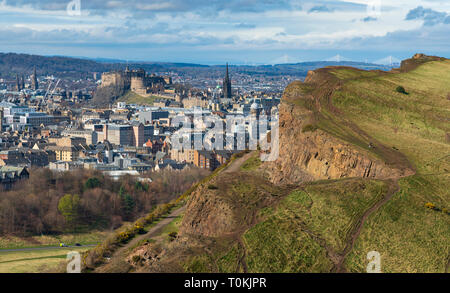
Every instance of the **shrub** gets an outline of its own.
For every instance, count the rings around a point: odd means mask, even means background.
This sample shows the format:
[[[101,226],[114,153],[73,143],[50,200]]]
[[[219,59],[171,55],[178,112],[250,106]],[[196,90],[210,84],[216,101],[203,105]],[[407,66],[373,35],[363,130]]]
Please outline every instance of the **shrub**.
[[[135,223],[134,229],[137,234],[145,234],[146,232],[142,223],[138,222],[140,223]]]
[[[210,184],[209,186],[208,184],[208,189],[212,190],[216,190],[219,188],[217,186]]]
[[[119,243],[125,244],[134,237],[134,234],[129,231],[124,231],[119,233],[116,238]]]
[[[302,133],[309,132],[315,132],[313,131],[317,130],[317,126],[310,124],[305,125],[302,129]]]
[[[396,88],[396,92],[403,94],[408,95],[408,91],[407,93],[405,89],[403,86],[399,86]]]
[[[425,207],[431,209],[435,209],[435,205],[433,203],[427,202],[425,205]]]
[[[95,188],[100,187],[101,183],[99,179],[95,177],[91,177],[93,178],[90,178],[86,181],[85,186],[87,189],[91,189]]]

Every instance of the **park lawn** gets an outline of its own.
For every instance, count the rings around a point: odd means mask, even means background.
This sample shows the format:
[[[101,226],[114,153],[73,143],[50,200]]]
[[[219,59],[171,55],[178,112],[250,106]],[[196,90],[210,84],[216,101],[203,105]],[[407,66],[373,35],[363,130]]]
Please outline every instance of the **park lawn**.
[[[54,235],[47,235],[26,237],[6,236],[0,237],[0,253],[2,249],[11,249],[28,248],[48,246],[58,246],[62,243],[71,246],[77,243],[84,245],[88,245],[101,243],[110,233],[109,231],[94,231],[87,233],[72,234]]]
[[[88,250],[88,248],[79,247],[81,248],[63,248],[40,250],[24,251],[4,252],[0,252],[0,273],[39,273],[52,270],[52,269],[57,267],[66,260],[67,254],[72,251],[82,252]]]

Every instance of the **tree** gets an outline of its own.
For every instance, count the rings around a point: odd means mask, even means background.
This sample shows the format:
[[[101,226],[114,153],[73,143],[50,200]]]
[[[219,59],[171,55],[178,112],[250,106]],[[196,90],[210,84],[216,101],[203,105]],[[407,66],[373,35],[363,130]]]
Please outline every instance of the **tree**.
[[[72,230],[76,230],[75,229],[78,223],[78,221],[80,214],[80,198],[78,195],[74,195],[66,194],[66,195],[62,197],[59,201],[58,205],[58,209],[63,216],[64,216],[67,227]]]
[[[122,197],[122,202],[123,212],[126,219],[130,219],[132,218],[132,214],[135,206],[135,201],[131,195],[127,194]]]
[[[94,177],[93,177],[91,178],[90,178],[86,181],[85,186],[87,189],[91,189],[99,187],[101,184],[100,180],[98,178]]]

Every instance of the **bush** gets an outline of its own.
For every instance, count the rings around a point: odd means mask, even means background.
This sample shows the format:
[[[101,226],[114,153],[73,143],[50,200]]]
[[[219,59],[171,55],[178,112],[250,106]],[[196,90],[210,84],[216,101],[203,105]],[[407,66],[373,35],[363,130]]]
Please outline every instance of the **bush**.
[[[212,190],[216,190],[219,188],[217,186],[210,184],[209,186],[208,184],[208,189]]]
[[[123,231],[125,232],[118,233],[116,239],[118,243],[126,244],[127,242],[133,238],[135,234],[134,234],[129,231]]]
[[[396,92],[403,94],[408,95],[408,91],[407,93],[405,89],[403,86],[399,86],[396,88]]]
[[[146,232],[142,223],[136,223],[134,229],[137,234],[145,234],[148,232]]]
[[[99,179],[95,177],[91,177],[93,178],[90,178],[86,181],[85,185],[86,189],[91,189],[95,188],[100,187],[101,183]]]
[[[302,129],[302,133],[309,132],[315,132],[313,131],[317,130],[317,126],[310,124],[305,125]]]
[[[425,204],[425,207],[431,209],[435,209],[435,205],[432,203],[429,202]]]

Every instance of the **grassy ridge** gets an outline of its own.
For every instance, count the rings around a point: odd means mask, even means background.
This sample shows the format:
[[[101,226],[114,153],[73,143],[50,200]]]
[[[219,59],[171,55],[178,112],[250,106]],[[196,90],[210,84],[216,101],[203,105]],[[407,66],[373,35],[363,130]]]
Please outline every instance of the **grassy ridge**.
[[[388,73],[367,72],[345,68],[331,70],[340,86],[332,92],[330,99],[321,100],[322,105],[329,105],[318,110],[308,97],[318,93],[307,84],[295,84],[286,95],[288,102],[313,111],[315,116],[313,125],[386,161],[402,165],[407,158],[417,171],[417,175],[399,180],[400,190],[389,202],[369,217],[345,263],[347,270],[355,272],[365,272],[367,263],[367,253],[373,250],[380,251],[382,259],[382,270],[386,272],[444,272],[450,255],[450,218],[448,213],[425,208],[428,202],[448,212],[450,205],[450,147],[449,143],[450,123],[450,60],[426,63],[409,72],[392,74]],[[379,199],[385,189],[382,182],[367,181],[368,186],[359,191],[344,179],[325,183],[319,182],[307,187],[305,191],[289,195],[276,210],[265,209],[266,219],[245,233],[244,238],[249,249],[248,262],[253,271],[321,271],[325,267],[303,266],[308,262],[301,262],[302,257],[319,257],[324,251],[314,250],[313,245],[306,249],[294,240],[310,242],[296,223],[302,222],[307,230],[321,236],[329,247],[337,251],[342,249],[348,232],[361,213]],[[385,148],[368,148],[371,139],[381,143]],[[401,94],[396,91],[397,86],[403,86],[408,94]],[[396,153],[401,154],[405,158],[396,158]],[[326,264],[318,259],[314,264]],[[357,128],[349,127],[352,122]]]
[[[417,170],[417,175],[399,180],[400,190],[380,211],[369,218],[346,263],[347,268],[352,271],[364,271],[367,261],[364,257],[368,251],[375,250],[380,252],[382,259],[382,271],[387,272],[444,272],[450,253],[450,217],[446,214],[425,208],[425,204],[429,202],[448,210],[450,201],[450,148],[448,137],[450,130],[450,102],[448,98],[450,91],[450,60],[426,63],[407,73],[384,75],[368,79],[359,77],[345,83],[342,89],[333,96],[333,102],[345,116],[353,121],[362,129],[385,145],[397,149],[407,157]],[[395,92],[395,88],[400,85],[406,89],[408,96]]]

